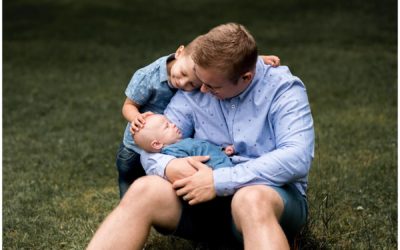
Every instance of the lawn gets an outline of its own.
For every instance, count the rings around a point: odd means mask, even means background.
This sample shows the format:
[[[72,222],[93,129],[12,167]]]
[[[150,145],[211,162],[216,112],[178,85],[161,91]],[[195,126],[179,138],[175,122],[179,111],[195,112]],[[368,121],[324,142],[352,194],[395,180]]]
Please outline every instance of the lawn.
[[[316,136],[315,158],[309,177],[309,189],[310,219],[300,238],[301,249],[397,249],[397,5],[395,0],[349,1],[342,0],[268,1],[199,0],[190,2],[181,0],[164,1],[148,0],[82,0],[78,1],[64,0],[4,0],[3,5],[3,244],[3,249],[84,249],[99,224],[119,201],[115,164],[115,156],[125,125],[121,112],[125,88],[135,70],[167,54],[214,26],[230,21],[242,23],[251,31],[258,43],[260,53],[278,55],[286,66],[306,84],[315,124]],[[205,248],[185,241],[161,236],[153,232],[146,249],[200,249]]]

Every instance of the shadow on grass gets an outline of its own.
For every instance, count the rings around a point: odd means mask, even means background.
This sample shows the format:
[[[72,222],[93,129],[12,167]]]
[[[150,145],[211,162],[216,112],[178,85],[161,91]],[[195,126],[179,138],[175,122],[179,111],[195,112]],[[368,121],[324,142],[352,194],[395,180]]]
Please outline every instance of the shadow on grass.
[[[183,250],[239,250],[243,249],[243,247],[234,243],[230,242],[225,242],[224,239],[221,239],[221,242],[215,243],[197,242],[183,239],[178,237],[170,236],[165,236],[158,233],[153,229],[144,249],[149,250],[177,250],[175,249]]]
[[[225,242],[222,238],[220,243],[215,243],[195,242],[176,237],[170,236],[164,236],[158,233],[154,230],[152,230],[151,235],[144,249],[149,250],[173,250],[177,249],[182,250],[240,250],[244,248],[239,245],[229,242]],[[325,250],[329,249],[329,245],[327,240],[322,239],[318,239],[313,233],[308,223],[296,239],[291,246],[291,249],[296,250],[300,249],[303,250]]]

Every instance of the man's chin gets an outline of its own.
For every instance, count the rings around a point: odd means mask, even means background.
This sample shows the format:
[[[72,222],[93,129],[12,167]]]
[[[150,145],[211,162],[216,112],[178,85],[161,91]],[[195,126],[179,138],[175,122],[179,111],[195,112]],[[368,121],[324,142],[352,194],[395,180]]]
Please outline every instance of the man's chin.
[[[219,100],[225,100],[227,98],[220,96],[214,96]]]
[[[223,100],[225,98],[220,96],[221,95],[210,93],[213,97],[219,100]]]

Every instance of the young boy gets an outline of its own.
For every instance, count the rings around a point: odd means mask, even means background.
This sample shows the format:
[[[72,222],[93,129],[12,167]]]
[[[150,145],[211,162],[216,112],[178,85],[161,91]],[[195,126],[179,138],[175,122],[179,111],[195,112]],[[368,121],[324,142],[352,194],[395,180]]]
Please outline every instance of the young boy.
[[[121,198],[134,180],[145,175],[145,173],[140,162],[140,148],[135,145],[132,135],[144,125],[146,116],[153,113],[162,114],[177,89],[181,89],[185,91],[192,91],[201,87],[201,82],[198,80],[193,71],[194,63],[190,56],[195,42],[192,42],[185,47],[181,45],[174,54],[162,57],[149,65],[136,71],[133,76],[125,92],[127,97],[124,103],[122,110],[123,116],[128,122],[124,134],[122,142],[117,153],[116,163],[119,176],[118,178],[120,194]],[[280,66],[279,58],[275,56],[262,56],[265,63],[274,66]]]
[[[214,169],[232,166],[232,164],[228,156],[232,156],[234,152],[233,146],[231,145],[224,148],[213,144],[205,140],[190,138],[182,139],[182,134],[175,124],[171,123],[164,115],[155,114],[145,117],[146,125],[134,134],[134,140],[137,145],[144,150],[151,153],[160,153],[174,156],[180,158],[191,156],[196,156],[205,155],[211,158],[205,163]]]

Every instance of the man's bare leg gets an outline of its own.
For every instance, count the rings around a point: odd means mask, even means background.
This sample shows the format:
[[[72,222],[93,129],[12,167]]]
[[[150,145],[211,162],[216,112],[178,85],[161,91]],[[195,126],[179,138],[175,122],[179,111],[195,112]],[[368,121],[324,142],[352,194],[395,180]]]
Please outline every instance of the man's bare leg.
[[[135,181],[124,196],[120,203],[108,216],[98,229],[91,241],[87,249],[99,250],[100,249],[142,249],[148,237],[152,224],[167,229],[174,230],[179,222],[181,211],[181,205],[170,183],[162,178],[155,176],[145,176]]]
[[[260,249],[289,249],[288,241],[279,223],[279,219],[284,209],[283,201],[277,192],[273,189],[266,186],[257,185],[253,186],[249,186],[239,189],[234,196],[232,202],[232,214],[237,228],[242,232],[244,239],[244,243],[245,249],[257,250]]]

